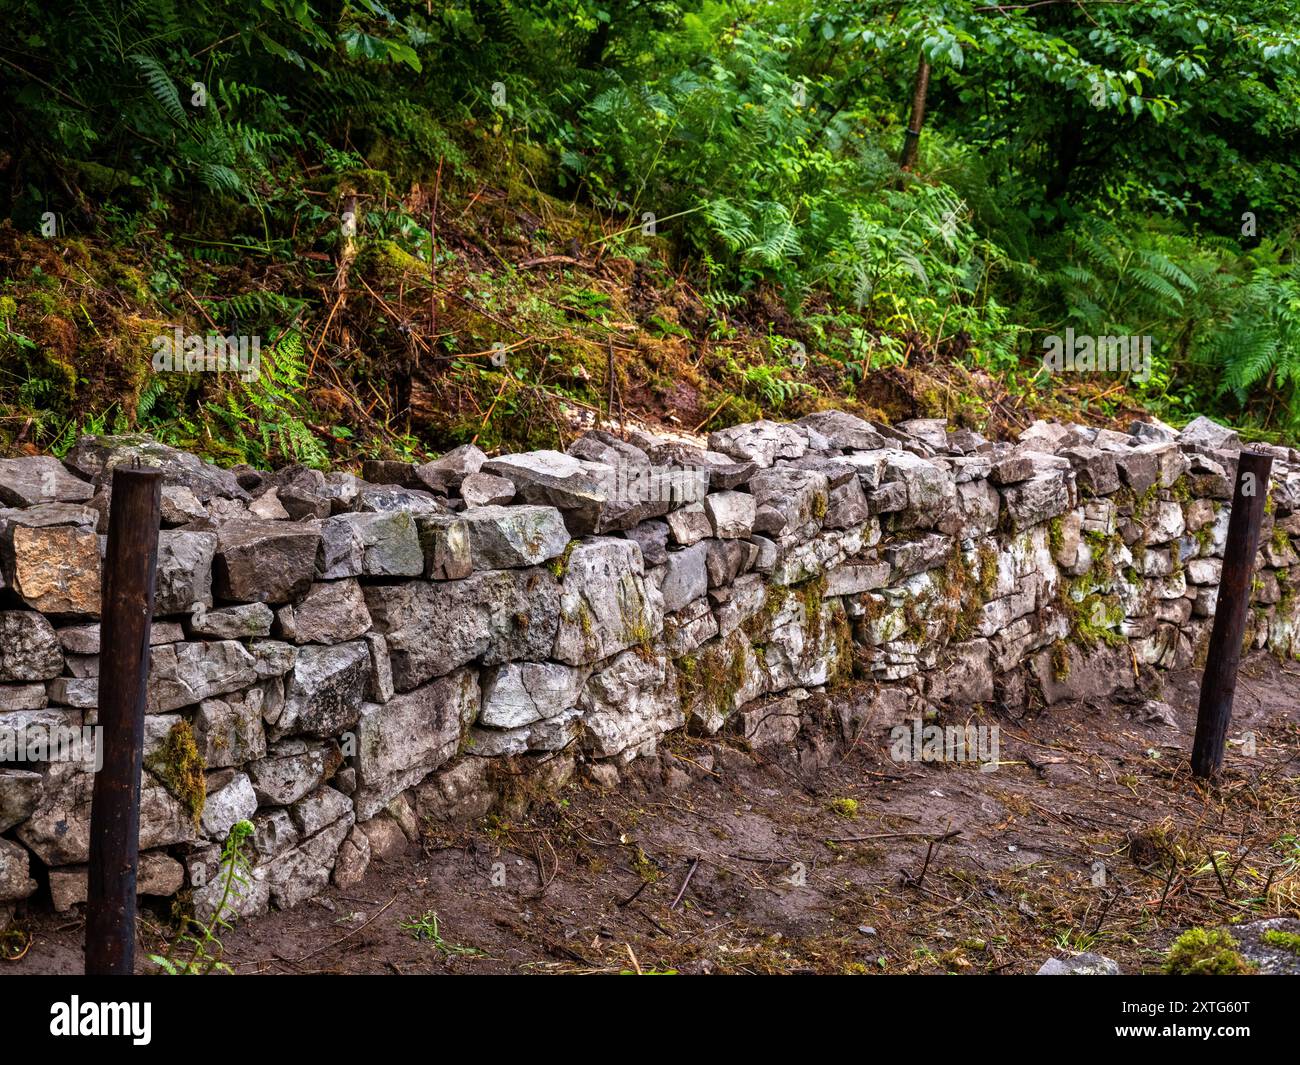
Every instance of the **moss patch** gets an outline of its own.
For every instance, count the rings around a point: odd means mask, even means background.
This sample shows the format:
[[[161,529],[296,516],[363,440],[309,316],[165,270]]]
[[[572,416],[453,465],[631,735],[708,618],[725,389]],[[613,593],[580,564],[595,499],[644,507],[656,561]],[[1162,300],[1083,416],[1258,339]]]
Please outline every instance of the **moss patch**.
[[[162,745],[144,760],[144,764],[189,811],[196,827],[199,823],[206,799],[205,761],[196,744],[189,721],[180,721],[172,727]]]
[[[1201,928],[1192,928],[1181,934],[1172,944],[1164,965],[1164,973],[1172,975],[1242,975],[1251,973],[1255,968],[1239,954],[1237,941],[1226,931]]]

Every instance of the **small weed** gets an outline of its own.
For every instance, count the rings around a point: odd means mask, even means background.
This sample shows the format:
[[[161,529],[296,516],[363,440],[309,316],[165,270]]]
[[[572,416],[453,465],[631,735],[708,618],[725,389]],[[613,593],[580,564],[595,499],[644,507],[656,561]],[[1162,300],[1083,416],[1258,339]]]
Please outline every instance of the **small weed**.
[[[430,909],[419,917],[409,916],[407,921],[399,923],[399,928],[408,933],[417,940],[430,942],[437,949],[449,956],[476,957],[487,957],[486,953],[476,948],[450,943],[443,938],[440,932],[439,919],[436,911]]]

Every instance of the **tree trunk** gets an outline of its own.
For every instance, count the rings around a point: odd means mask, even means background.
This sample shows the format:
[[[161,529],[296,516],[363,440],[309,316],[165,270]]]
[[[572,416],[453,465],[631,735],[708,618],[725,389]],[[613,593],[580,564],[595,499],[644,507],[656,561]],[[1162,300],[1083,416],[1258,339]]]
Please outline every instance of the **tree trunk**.
[[[919,140],[925,117],[930,70],[930,66],[923,53],[919,57],[914,83],[910,117],[899,162],[900,169],[909,170],[915,162]]]

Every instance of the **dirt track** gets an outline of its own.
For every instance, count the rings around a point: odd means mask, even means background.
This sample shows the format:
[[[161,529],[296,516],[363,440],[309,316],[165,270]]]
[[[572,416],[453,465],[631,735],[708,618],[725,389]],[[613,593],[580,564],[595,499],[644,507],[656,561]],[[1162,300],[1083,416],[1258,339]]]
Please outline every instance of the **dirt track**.
[[[493,819],[463,834],[432,834],[397,860],[374,863],[363,884],[242,925],[225,936],[225,960],[239,973],[414,973],[679,971],[684,972],[1033,972],[1046,956],[1092,948],[1117,959],[1130,972],[1157,969],[1168,941],[1187,926],[1276,914],[1300,915],[1300,849],[1295,842],[1300,801],[1300,669],[1257,653],[1243,668],[1231,736],[1255,732],[1256,755],[1231,747],[1223,783],[1214,790],[1198,790],[1186,773],[1199,677],[1193,670],[1169,676],[1162,696],[1177,712],[1177,728],[1141,722],[1140,704],[1059,705],[1019,722],[1000,721],[1001,765],[992,773],[969,764],[894,764],[884,743],[850,750],[805,749],[802,763],[772,764],[716,743],[679,738],[614,792],[576,782],[523,819]],[[20,962],[0,963],[0,973],[80,972],[82,920],[48,914],[27,919],[34,942]],[[432,911],[439,917],[438,941],[402,928]]]

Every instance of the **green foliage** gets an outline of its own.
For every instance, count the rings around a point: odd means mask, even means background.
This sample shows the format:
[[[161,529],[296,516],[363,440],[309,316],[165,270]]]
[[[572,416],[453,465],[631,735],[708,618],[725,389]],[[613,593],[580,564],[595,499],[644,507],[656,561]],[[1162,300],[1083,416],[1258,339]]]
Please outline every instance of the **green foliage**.
[[[435,948],[448,956],[475,957],[486,957],[485,952],[476,948],[459,945],[446,941],[441,934],[438,914],[433,910],[429,910],[419,917],[411,916],[404,922],[399,922],[399,928],[417,940],[430,942]]]
[[[797,337],[844,364],[852,388],[883,368],[948,357],[1003,378],[1011,390],[1050,397],[1064,384],[1038,375],[1039,340],[1054,331],[1154,337],[1151,378],[1125,382],[1125,395],[1176,421],[1206,411],[1261,434],[1300,432],[1300,291],[1293,251],[1300,215],[1299,0],[1152,0],[1139,4],[987,4],[972,0],[895,0],[820,7],[803,0],[555,0],[419,2],[256,0],[178,5],[175,0],[80,0],[59,10],[35,0],[13,0],[0,76],[7,135],[0,209],[29,233],[52,211],[66,234],[99,232],[158,254],[140,288],[170,317],[199,307],[217,329],[271,334],[258,380],[189,391],[146,381],[122,406],[81,412],[110,427],[132,415],[178,443],[222,436],[211,448],[248,461],[324,462],[333,434],[308,399],[324,285],[277,291],[275,269],[336,252],[338,202],[358,194],[368,236],[428,262],[427,191],[444,172],[483,188],[520,185],[566,195],[600,212],[606,234],[584,253],[675,261],[714,313],[706,332],[726,342],[748,309],[767,308],[766,327]],[[23,317],[0,313],[0,350],[34,369],[13,385],[19,410],[41,412],[75,389],[78,360],[52,360]],[[738,362],[748,403],[778,408],[803,394],[798,372],[777,349],[766,365]],[[899,168],[919,60],[929,65],[927,107],[914,166]],[[245,285],[228,292],[192,285],[209,268],[246,269]],[[485,145],[506,156],[496,174],[471,172]],[[509,415],[526,390],[510,388],[498,409]]]
[[[224,845],[219,862],[221,892],[211,917],[207,922],[201,922],[191,916],[184,917],[181,931],[169,944],[165,954],[149,954],[149,959],[167,975],[207,975],[215,972],[232,973],[231,968],[222,961],[223,946],[216,933],[233,929],[230,918],[235,910],[234,901],[249,883],[251,867],[247,852],[248,841],[252,838],[254,827],[250,821],[242,820],[233,825]]]
[[[1253,967],[1238,953],[1238,943],[1228,932],[1218,929],[1192,928],[1181,934],[1172,944],[1163,969],[1169,975],[1242,975],[1252,973]]]

